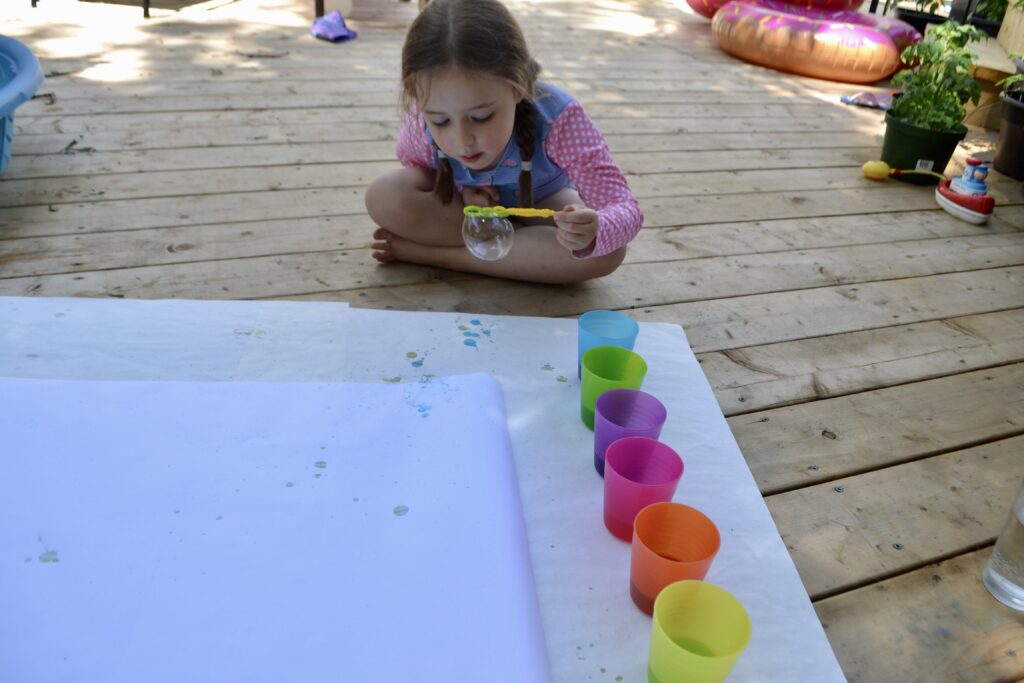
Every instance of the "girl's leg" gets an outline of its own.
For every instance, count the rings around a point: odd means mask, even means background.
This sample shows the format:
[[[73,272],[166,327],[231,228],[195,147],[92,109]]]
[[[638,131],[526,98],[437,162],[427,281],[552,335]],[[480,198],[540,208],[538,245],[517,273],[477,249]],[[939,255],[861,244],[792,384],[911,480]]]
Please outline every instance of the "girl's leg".
[[[530,221],[531,225],[525,225],[516,229],[513,248],[507,257],[499,261],[483,261],[475,258],[461,242],[461,228],[457,246],[447,246],[424,244],[386,229],[375,232],[374,257],[383,262],[402,261],[523,281],[554,284],[570,284],[606,275],[614,271],[621,263],[625,254],[625,248],[601,257],[578,259],[555,241],[556,227],[549,222]],[[566,188],[538,203],[541,208],[563,209],[566,204],[580,201],[577,192]]]
[[[375,179],[367,189],[364,197],[367,210],[374,222],[389,233],[424,245],[455,246],[463,244],[461,235],[462,215],[462,202],[457,198],[445,207],[433,194],[434,175],[430,171],[402,167],[388,172]]]
[[[567,250],[555,241],[555,226],[535,225],[517,229],[513,247],[508,256],[499,261],[482,261],[473,256],[463,245],[450,247],[418,244],[382,230],[375,233],[373,247],[376,259],[382,262],[401,261],[503,278],[549,284],[570,284],[604,276],[614,271],[621,263],[625,254],[625,248],[604,256],[578,260]]]

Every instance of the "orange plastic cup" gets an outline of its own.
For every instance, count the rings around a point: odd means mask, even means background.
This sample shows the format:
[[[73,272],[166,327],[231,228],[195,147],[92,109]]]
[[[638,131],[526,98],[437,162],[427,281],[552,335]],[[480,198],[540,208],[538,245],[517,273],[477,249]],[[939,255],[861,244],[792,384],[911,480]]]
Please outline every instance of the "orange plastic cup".
[[[639,512],[635,518],[632,542],[630,593],[635,604],[648,615],[652,615],[655,600],[662,589],[674,582],[684,580],[703,580],[720,546],[720,536],[716,526],[706,515],[689,506],[672,502],[650,504]]]

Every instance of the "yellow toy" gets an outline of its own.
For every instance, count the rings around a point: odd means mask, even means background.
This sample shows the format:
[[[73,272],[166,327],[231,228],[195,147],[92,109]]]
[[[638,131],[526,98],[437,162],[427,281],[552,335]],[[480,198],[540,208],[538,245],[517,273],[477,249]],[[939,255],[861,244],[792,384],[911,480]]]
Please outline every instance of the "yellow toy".
[[[931,171],[893,169],[884,161],[877,160],[865,162],[862,166],[862,171],[865,177],[874,180],[884,180],[891,176],[910,175],[927,175],[935,177],[939,179],[945,179],[945,175]]]

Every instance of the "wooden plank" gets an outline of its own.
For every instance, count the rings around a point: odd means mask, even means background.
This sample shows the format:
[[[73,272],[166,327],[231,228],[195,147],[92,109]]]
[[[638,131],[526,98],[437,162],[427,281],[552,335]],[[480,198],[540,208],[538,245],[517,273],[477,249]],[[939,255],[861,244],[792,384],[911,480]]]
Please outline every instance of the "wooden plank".
[[[1,278],[7,278],[220,259],[330,250],[367,246],[374,225],[364,215],[350,228],[346,219],[319,218],[295,222],[279,221],[233,224],[226,230],[217,225],[124,233],[120,231],[0,241]],[[714,297],[912,276],[1024,263],[1023,234],[1012,233],[912,241],[896,245],[862,245],[839,248],[696,259],[684,265],[694,297]],[[649,261],[623,266],[623,285],[647,280],[647,305],[678,301],[678,283],[673,280],[664,286],[662,273],[652,274]],[[287,278],[279,280],[279,294],[311,291]],[[642,244],[658,242],[657,231],[644,231],[636,241]],[[352,289],[356,284],[333,278],[338,289]],[[910,257],[892,260],[893,247]],[[672,253],[662,250],[656,260],[665,261]],[[658,252],[654,243],[646,252]]]
[[[630,286],[621,281],[631,269],[624,267],[607,277],[564,289],[481,278],[446,276],[444,280],[383,288],[367,287],[340,292],[332,291],[269,298],[357,301],[363,307],[409,310],[489,311],[495,314],[566,316],[592,309],[623,309],[638,320],[677,323],[685,328],[691,347],[699,353],[920,322],[1018,308],[1024,294],[1024,269],[1018,267],[948,274],[846,286],[828,287],[654,306],[646,306],[647,290],[639,285]],[[552,296],[552,292],[565,290],[568,296]],[[676,275],[685,282],[684,273]]]
[[[804,338],[1010,309],[1019,307],[1024,293],[1024,269],[1013,267],[852,285],[735,297],[728,300],[700,301],[638,309],[633,314],[642,321],[677,321],[685,327],[691,345],[696,352],[730,349]]]
[[[163,60],[137,71],[134,81],[109,85],[76,75],[85,65],[46,81],[60,99],[86,99],[99,96],[123,97],[127,96],[170,97],[199,94],[247,94],[256,84],[263,93],[283,96],[340,88],[368,96],[377,91],[396,92],[400,79],[399,60],[382,58],[348,65],[346,69],[326,71],[318,66],[296,66],[285,64],[275,70],[279,78],[268,81],[265,71],[237,69],[237,63],[225,58],[218,64],[196,64],[187,60]],[[677,61],[650,62],[638,65],[602,66],[598,75],[592,67],[585,68],[564,66],[559,62],[541,73],[541,80],[552,83],[587,101],[624,101],[622,93],[629,93],[633,102],[691,102],[693,97],[725,98],[720,101],[750,100],[750,92],[738,90],[722,81],[720,74],[681,68]],[[823,87],[807,87],[807,82],[772,80],[771,91],[786,94],[789,102],[820,102],[825,94],[836,100],[850,89],[844,84],[819,82]],[[768,91],[768,82],[752,85]],[[864,87],[883,94],[885,89]]]
[[[1024,364],[1018,363],[893,387],[728,418],[731,429],[763,493],[767,495],[956,449],[1024,433]],[[908,419],[907,406],[913,406],[914,419]]]
[[[875,329],[698,355],[698,359],[714,390],[723,412],[727,416],[837,396],[1024,360],[1024,308],[987,314]]]
[[[997,234],[1024,230],[1024,206],[1002,206],[987,224],[977,225],[951,219],[943,211],[919,211],[872,215],[868,219],[861,214],[730,223],[690,224],[680,227],[646,228],[640,233],[641,237],[652,231],[660,232],[658,241],[636,240],[630,244],[627,255],[630,260],[649,261],[666,254],[679,259],[846,246],[861,244],[876,244],[908,240],[975,235]]]
[[[370,121],[394,114],[398,100],[396,91],[381,103],[379,94],[368,98],[365,105],[358,99],[342,92],[312,93],[274,102],[272,107],[263,95],[197,95],[170,99],[142,97],[87,99],[75,98],[64,100],[58,98],[51,104],[48,99],[41,98],[25,103],[19,113],[29,116],[54,115],[93,116],[107,114],[143,114],[168,111],[281,110],[329,107],[344,110],[357,120]],[[633,105],[593,103],[586,108],[596,121],[608,116],[623,118],[735,117],[806,118],[834,117],[836,108],[826,104],[760,104],[727,102],[712,105],[699,103],[645,103]],[[866,117],[862,112],[849,116]]]
[[[831,644],[850,683],[875,683],[879,681],[940,681],[944,683],[1001,683],[1020,680],[1024,674],[1024,621],[1019,614],[1001,605],[988,594],[980,578],[991,549],[987,548],[919,569],[905,575],[818,602],[815,606]],[[1008,509],[1011,501],[995,501]]]
[[[58,234],[69,231],[80,232],[138,227],[153,227],[247,220],[263,220],[360,213],[364,210],[363,197],[365,185],[297,190],[288,190],[257,176],[257,183],[242,192],[223,194],[174,195],[161,197],[131,197],[130,205],[122,200],[109,200],[104,194],[115,187],[69,184],[62,190],[45,192],[27,185],[21,201],[35,201],[30,204],[12,205],[9,196],[0,201],[9,208],[0,208],[0,228],[12,237],[23,236],[28,229],[34,234]],[[864,209],[869,201],[872,209],[882,212],[914,210],[938,210],[930,194],[908,193],[903,189],[889,185],[871,189],[857,189],[704,195],[697,202],[691,197],[647,199],[641,201],[646,227],[674,227],[683,222],[710,223],[852,214]],[[226,182],[241,183],[226,172],[210,173]],[[165,188],[153,185],[153,194],[166,192]],[[190,196],[187,206],[183,206],[180,196]],[[125,184],[135,184],[139,179],[125,178]],[[70,211],[71,222],[60,213]],[[8,188],[0,185],[0,194]]]
[[[7,183],[20,180],[85,175],[136,174],[144,170],[148,176],[171,170],[186,188],[187,171],[195,169],[248,169],[281,166],[319,166],[302,170],[332,180],[331,185],[364,184],[362,180],[353,181],[350,169],[356,162],[373,168],[373,174],[379,174],[384,169],[373,162],[385,162],[392,167],[398,167],[393,140],[365,142],[260,145],[257,151],[245,146],[219,148],[215,151],[201,148],[105,153],[83,153],[21,157],[10,168],[0,193],[18,204],[16,183],[13,194],[6,192]],[[844,187],[864,186],[865,182],[858,169],[860,160],[874,152],[868,147],[813,150],[804,149],[625,153],[617,155],[616,161],[625,174],[644,173],[644,177],[630,179],[635,192],[646,184],[660,183],[657,194],[673,193],[687,176],[659,175],[691,172],[698,167],[702,178],[707,171],[723,171],[742,162],[744,170],[788,168],[788,174],[760,174],[765,180],[738,178],[737,185],[748,191],[771,189],[823,188],[841,182]],[[156,179],[155,184],[177,195],[176,183]],[[806,182],[817,176],[834,182]],[[714,186],[705,180],[703,188],[723,187],[724,181]],[[355,177],[363,178],[369,175],[358,168]],[[814,164],[833,168],[813,168]]]
[[[329,163],[304,163],[285,166],[221,167],[166,171],[109,173],[74,177],[13,178],[0,184],[0,206],[25,206],[74,202],[84,195],[108,201],[206,195],[214,186],[218,194],[254,191],[301,189],[315,187],[356,187],[364,190],[376,176],[399,165],[390,155],[379,161],[364,160]],[[698,173],[660,173],[640,176],[626,175],[637,199],[655,198],[660,202],[681,196],[708,195],[717,189],[727,188],[743,194],[777,193],[783,191],[842,189],[861,190],[867,183],[860,173],[847,167],[814,169],[795,168],[781,174],[770,168],[735,171],[705,171]],[[345,207],[345,213],[354,213],[363,207],[357,205]]]
[[[772,496],[765,500],[813,601],[906,572],[941,557],[951,557],[994,542],[1005,521],[1011,501],[1024,477],[1024,436],[1018,436],[909,463]]]
[[[175,128],[162,128],[158,134],[137,130],[100,130],[86,133],[68,134],[51,132],[15,134],[12,150],[20,161],[9,169],[8,174],[28,164],[31,155],[51,155],[88,154],[127,151],[218,148],[245,145],[254,157],[264,146],[284,143],[299,144],[306,143],[325,144],[377,140],[394,142],[399,128],[396,122],[356,122],[345,125],[267,126]],[[813,132],[785,133],[764,132],[753,139],[749,133],[685,133],[670,135],[627,134],[605,136],[613,156],[630,152],[658,152],[733,149],[787,149],[808,147],[816,149],[881,146],[882,136],[856,132]]]

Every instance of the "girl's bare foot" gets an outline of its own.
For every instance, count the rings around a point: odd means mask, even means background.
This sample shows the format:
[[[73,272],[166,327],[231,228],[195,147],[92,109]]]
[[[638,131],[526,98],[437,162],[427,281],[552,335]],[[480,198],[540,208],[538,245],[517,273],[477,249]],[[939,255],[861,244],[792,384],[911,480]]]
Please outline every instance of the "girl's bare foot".
[[[377,228],[372,235],[374,241],[371,244],[371,256],[380,263],[388,263],[396,260],[395,256],[391,249],[391,241],[397,237],[383,228]]]

